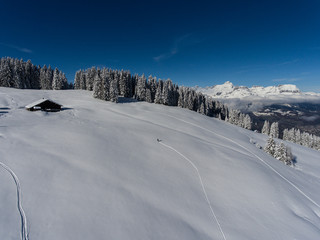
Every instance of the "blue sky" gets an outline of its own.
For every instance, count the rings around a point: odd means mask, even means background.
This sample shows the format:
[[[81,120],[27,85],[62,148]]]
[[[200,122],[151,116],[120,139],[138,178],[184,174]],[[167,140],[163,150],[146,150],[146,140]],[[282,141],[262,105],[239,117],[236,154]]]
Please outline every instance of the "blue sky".
[[[126,1],[122,0],[112,1],[79,1],[75,2],[61,1],[1,1],[0,9],[0,56],[8,56],[32,60],[33,63],[41,66],[45,64],[57,67],[66,73],[69,81],[73,81],[75,71],[93,66],[127,69],[133,73],[153,75],[163,79],[169,78],[180,85],[191,86],[209,86],[230,81],[237,85],[264,85],[295,84],[304,91],[320,91],[320,0],[288,1],[255,1],[234,1],[230,0],[192,1],[187,0],[181,1]]]

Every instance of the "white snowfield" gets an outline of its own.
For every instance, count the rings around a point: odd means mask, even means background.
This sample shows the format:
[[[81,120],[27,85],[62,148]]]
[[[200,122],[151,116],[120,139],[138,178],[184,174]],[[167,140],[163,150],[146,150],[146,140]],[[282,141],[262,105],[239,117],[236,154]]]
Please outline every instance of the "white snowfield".
[[[320,93],[308,92],[301,92],[299,88],[295,85],[291,84],[286,84],[275,86],[261,87],[263,86],[254,86],[250,88],[245,86],[235,86],[230,82],[228,81],[223,84],[219,85],[215,85],[211,87],[207,87],[203,88],[199,87],[195,87],[196,91],[201,92],[214,98],[225,99],[265,99],[263,98],[278,100],[284,99],[297,100],[319,100],[320,96]]]
[[[202,240],[211,239],[234,240],[251,240],[289,239],[314,240],[320,237],[320,155],[318,151],[289,143],[297,161],[295,167],[289,167],[266,154],[255,146],[254,142],[264,145],[267,137],[185,109],[141,102],[113,103],[94,99],[91,92],[70,90],[60,91],[24,90],[0,88],[0,162],[12,171],[20,183],[21,193],[20,202],[26,217],[25,224],[18,206],[17,183],[6,169],[0,167],[0,239],[27,239],[23,234],[28,233],[28,240],[131,239]],[[65,111],[51,113],[26,111],[23,106],[42,98],[47,98],[65,106]]]

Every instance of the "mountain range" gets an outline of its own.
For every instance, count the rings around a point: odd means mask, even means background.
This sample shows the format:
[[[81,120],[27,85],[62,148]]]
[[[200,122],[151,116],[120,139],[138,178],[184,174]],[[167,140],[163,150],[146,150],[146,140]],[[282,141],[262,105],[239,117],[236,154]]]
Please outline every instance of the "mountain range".
[[[242,86],[235,86],[230,82],[226,82],[223,84],[205,88],[195,87],[196,91],[200,92],[222,102],[235,109],[238,109],[249,114],[254,123],[253,129],[260,131],[265,120],[272,122],[279,122],[279,126],[281,131],[287,128],[296,128],[314,135],[320,136],[320,93],[308,92],[302,92],[294,85],[289,84],[265,87],[259,86],[248,87]]]
[[[195,89],[196,91],[201,92],[214,98],[228,99],[237,98],[241,99],[246,98],[252,97],[265,98],[282,98],[301,99],[305,98],[310,99],[320,98],[320,93],[306,92],[301,92],[299,88],[295,85],[289,84],[280,85],[276,86],[267,86],[269,87],[255,86],[250,87],[242,86],[235,86],[230,82],[228,81],[223,84],[219,85],[215,85],[211,87],[207,87],[203,88],[196,86]]]

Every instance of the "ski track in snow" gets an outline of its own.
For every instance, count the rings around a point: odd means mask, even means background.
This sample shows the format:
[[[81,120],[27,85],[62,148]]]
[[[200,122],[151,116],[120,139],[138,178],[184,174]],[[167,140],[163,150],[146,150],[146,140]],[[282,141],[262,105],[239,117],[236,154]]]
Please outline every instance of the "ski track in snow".
[[[172,128],[150,121],[127,114],[119,112],[114,110],[108,109],[108,111],[109,111],[116,114],[130,118],[140,121],[142,121],[153,125],[171,130],[191,137],[205,144],[213,146],[221,146],[225,148],[227,148],[240,154],[245,155],[251,157],[251,155],[239,151],[232,148],[233,147],[225,146],[223,145],[218,143],[214,143],[196,136],[183,132],[183,131]]]
[[[202,178],[198,169],[194,163],[188,158],[184,155],[174,148],[160,141],[159,143],[164,146],[172,150],[189,162],[196,171],[205,197],[207,203],[210,209],[213,218],[214,224],[215,222],[218,226],[220,232],[224,240],[227,240],[225,235],[223,231],[220,223],[212,207],[211,203],[209,199],[205,188],[203,182]],[[114,110],[109,109],[109,111],[119,115],[125,116],[139,121],[143,121],[148,123],[151,124],[156,125],[160,127],[164,127],[175,131],[180,132],[180,131],[163,126],[159,124],[141,119],[128,114],[118,112]],[[215,144],[201,139],[199,138],[200,141],[211,145],[218,145],[220,144]]]
[[[15,182],[17,190],[17,201],[18,209],[20,214],[21,220],[21,239],[24,240],[28,240],[27,219],[26,218],[26,216],[22,206],[21,197],[22,197],[21,190],[20,182],[18,178],[14,172],[6,165],[4,163],[0,162],[0,166],[10,173]]]
[[[213,210],[211,203],[209,199],[205,188],[203,183],[202,178],[198,169],[194,163],[188,158],[184,155],[174,148],[160,141],[159,143],[164,146],[172,150],[178,154],[183,158],[189,162],[196,171],[202,188],[202,190],[204,194],[206,200],[210,209],[213,219],[218,226],[222,236],[224,240],[226,240],[226,238],[221,226],[220,222],[219,222],[217,217],[214,211]]]
[[[303,196],[312,203],[320,209],[320,205],[305,193],[297,186],[295,184],[285,177],[270,165],[265,161],[257,155],[247,148],[233,140],[229,138],[215,132],[211,130],[205,128],[193,123],[180,119],[171,115],[164,114],[167,116],[176,119],[180,121],[191,125],[199,128],[206,131],[225,139],[235,144],[243,149],[247,151],[251,154],[257,158],[265,165],[275,173],[281,178],[285,181],[295,189]]]

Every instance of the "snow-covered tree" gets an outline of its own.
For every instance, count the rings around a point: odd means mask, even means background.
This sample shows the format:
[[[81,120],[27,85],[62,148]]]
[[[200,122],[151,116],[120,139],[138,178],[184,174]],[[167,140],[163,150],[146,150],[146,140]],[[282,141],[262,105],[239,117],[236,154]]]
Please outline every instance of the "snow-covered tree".
[[[252,126],[252,122],[250,117],[247,113],[244,118],[244,128],[250,130],[251,130]]]
[[[185,103],[185,93],[183,85],[182,87],[179,87],[179,93],[178,106],[182,108],[184,107]]]
[[[86,85],[87,87],[86,82],[86,74],[85,73],[81,71],[80,74],[80,89],[85,90],[86,90]]]
[[[272,156],[274,156],[276,148],[276,144],[273,138],[271,137],[269,137],[265,146],[264,149],[265,152]]]
[[[93,86],[96,74],[97,74],[97,69],[95,67],[91,67],[93,68],[87,70],[86,79],[86,90],[92,91],[93,90]]]
[[[264,124],[261,131],[262,134],[269,135],[270,133],[270,125],[269,121],[265,120]]]
[[[46,90],[52,89],[53,74],[53,70],[49,64],[49,66],[47,70],[46,79],[44,89],[48,89]]]
[[[62,87],[62,80],[58,69],[56,68],[55,68],[53,76],[52,87],[53,90],[60,90]]]
[[[120,71],[119,80],[119,94],[125,97],[130,97],[130,93],[129,84],[130,78],[131,78],[129,73],[128,73],[123,70]]]
[[[146,99],[146,86],[147,84],[146,79],[144,73],[142,76],[138,78],[138,83],[137,81],[135,96],[137,100],[141,101],[145,101]]]
[[[170,79],[169,79],[164,82],[162,92],[162,99],[163,103],[161,104],[172,106],[174,103],[174,95],[173,90],[174,90],[172,82]]]
[[[24,70],[22,65],[23,65],[22,61],[19,61],[17,58],[16,60],[16,63],[14,67],[14,76],[13,74],[14,86],[12,87],[16,88],[20,88],[19,89],[23,88]]]
[[[81,71],[80,70],[76,72],[74,82],[74,89],[80,89],[80,81]]]
[[[110,101],[114,102],[118,102],[118,87],[117,80],[114,78],[112,78],[110,82],[110,87],[109,91]]]
[[[109,69],[103,68],[100,75],[102,87],[103,88],[102,97],[101,99],[108,101],[110,101],[110,90],[109,92],[110,86],[110,74],[108,70]]]
[[[158,84],[155,95],[155,99],[154,102],[158,104],[162,104],[163,102],[162,92],[163,82],[160,78]]]
[[[152,102],[156,101],[155,100],[155,97],[157,89],[157,82],[156,77],[149,76],[148,78],[148,82],[150,87],[151,101]]]
[[[152,99],[151,92],[150,88],[147,88],[146,91],[146,102],[152,103]]]
[[[104,87],[102,83],[102,78],[101,80],[100,74],[98,71],[95,75],[93,85],[93,96],[94,98],[103,99],[104,97]]]
[[[46,82],[47,78],[46,77],[47,72],[47,68],[45,64],[42,69],[41,67],[40,74],[40,85],[41,89],[46,89],[46,84],[47,86]]]
[[[277,159],[283,162],[287,165],[291,165],[292,163],[292,157],[291,150],[282,142],[279,144],[277,144],[275,149],[274,156]]]
[[[33,87],[31,85],[32,71],[32,64],[30,60],[28,60],[25,65],[25,71],[24,88],[25,88],[29,89]]]
[[[279,127],[278,122],[273,122],[271,125],[270,129],[270,133],[269,136],[273,138],[279,138]]]
[[[293,156],[290,148],[286,146],[286,158],[284,159],[284,163],[287,165],[292,165],[293,163]]]
[[[13,78],[12,72],[10,68],[9,62],[5,62],[5,63],[1,65],[0,72],[0,86],[5,87],[10,87],[10,82],[12,82]]]

